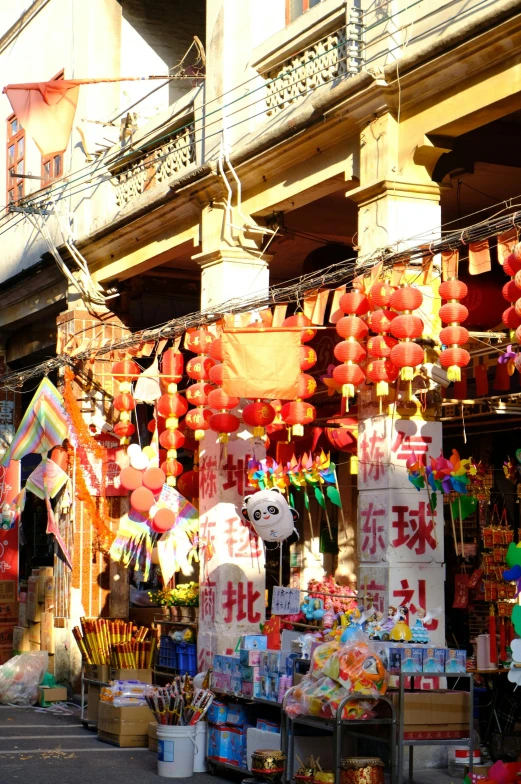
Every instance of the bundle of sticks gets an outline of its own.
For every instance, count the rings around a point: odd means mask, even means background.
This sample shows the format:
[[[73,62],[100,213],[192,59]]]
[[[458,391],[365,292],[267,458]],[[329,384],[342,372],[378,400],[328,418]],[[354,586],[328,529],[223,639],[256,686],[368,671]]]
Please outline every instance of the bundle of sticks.
[[[148,705],[155,714],[158,724],[167,725],[190,726],[195,724],[203,718],[208,710],[214,698],[214,694],[208,689],[202,688],[194,691],[191,679],[188,675],[183,679],[178,676],[173,683],[164,687],[151,687],[144,693]]]
[[[104,619],[90,619],[82,617],[80,621],[81,627],[73,627],[73,634],[85,663],[99,665],[108,664],[122,668],[134,668],[151,667],[156,644],[156,640],[147,627],[142,626],[134,630],[133,623],[118,619],[114,620]],[[141,647],[146,644],[145,648]]]

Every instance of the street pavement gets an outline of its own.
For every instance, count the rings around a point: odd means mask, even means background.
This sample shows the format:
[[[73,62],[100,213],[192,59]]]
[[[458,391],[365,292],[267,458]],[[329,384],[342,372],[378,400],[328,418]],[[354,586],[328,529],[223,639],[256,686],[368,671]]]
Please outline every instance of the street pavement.
[[[95,733],[83,728],[79,718],[79,709],[73,706],[44,709],[0,706],[0,784],[158,784],[156,755],[146,749],[121,749],[98,741]],[[427,771],[415,771],[414,781],[418,784],[457,784],[462,780],[450,777],[445,771],[431,769]],[[190,784],[223,784],[227,781],[239,782],[242,778],[230,771],[230,777],[222,778],[205,774],[194,774]],[[188,780],[177,779],[181,784]]]

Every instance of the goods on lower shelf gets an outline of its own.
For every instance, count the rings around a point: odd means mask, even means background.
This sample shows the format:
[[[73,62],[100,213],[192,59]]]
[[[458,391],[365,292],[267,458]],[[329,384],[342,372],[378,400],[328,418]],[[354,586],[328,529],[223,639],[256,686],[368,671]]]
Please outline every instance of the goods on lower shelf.
[[[183,679],[177,677],[170,685],[163,687],[149,687],[145,692],[145,698],[148,705],[153,712],[159,725],[191,726],[202,720],[213,703],[214,695],[209,689],[203,688],[194,690],[192,680],[188,675]]]
[[[161,635],[157,662],[160,667],[177,670],[182,674],[187,674],[194,677],[197,673],[197,647],[195,643],[177,642],[169,635]]]

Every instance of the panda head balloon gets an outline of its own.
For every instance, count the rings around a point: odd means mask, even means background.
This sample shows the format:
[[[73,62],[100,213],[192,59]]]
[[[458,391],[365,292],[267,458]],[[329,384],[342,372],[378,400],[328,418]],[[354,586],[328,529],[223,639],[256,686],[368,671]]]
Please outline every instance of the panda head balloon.
[[[259,491],[244,498],[242,509],[242,516],[253,528],[258,536],[267,542],[281,542],[287,539],[294,533],[298,535],[295,529],[295,524],[299,516],[296,510],[289,506],[284,496],[276,488]]]

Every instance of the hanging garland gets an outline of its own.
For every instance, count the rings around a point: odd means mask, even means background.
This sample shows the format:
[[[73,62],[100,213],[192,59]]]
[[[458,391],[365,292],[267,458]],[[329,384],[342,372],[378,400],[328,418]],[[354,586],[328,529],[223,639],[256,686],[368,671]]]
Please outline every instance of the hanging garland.
[[[97,505],[87,486],[84,476],[84,469],[80,457],[70,444],[68,448],[69,458],[69,465],[75,465],[75,471],[76,497],[83,503],[90,523],[97,530],[98,537],[97,548],[104,553],[109,551],[114,535],[107,526],[104,521],[106,501],[105,496],[108,457],[106,450],[92,435],[83,417],[75,397],[72,384],[76,374],[69,368],[65,368],[63,395],[64,405],[73,435],[76,443],[101,462],[100,501],[100,510]]]

